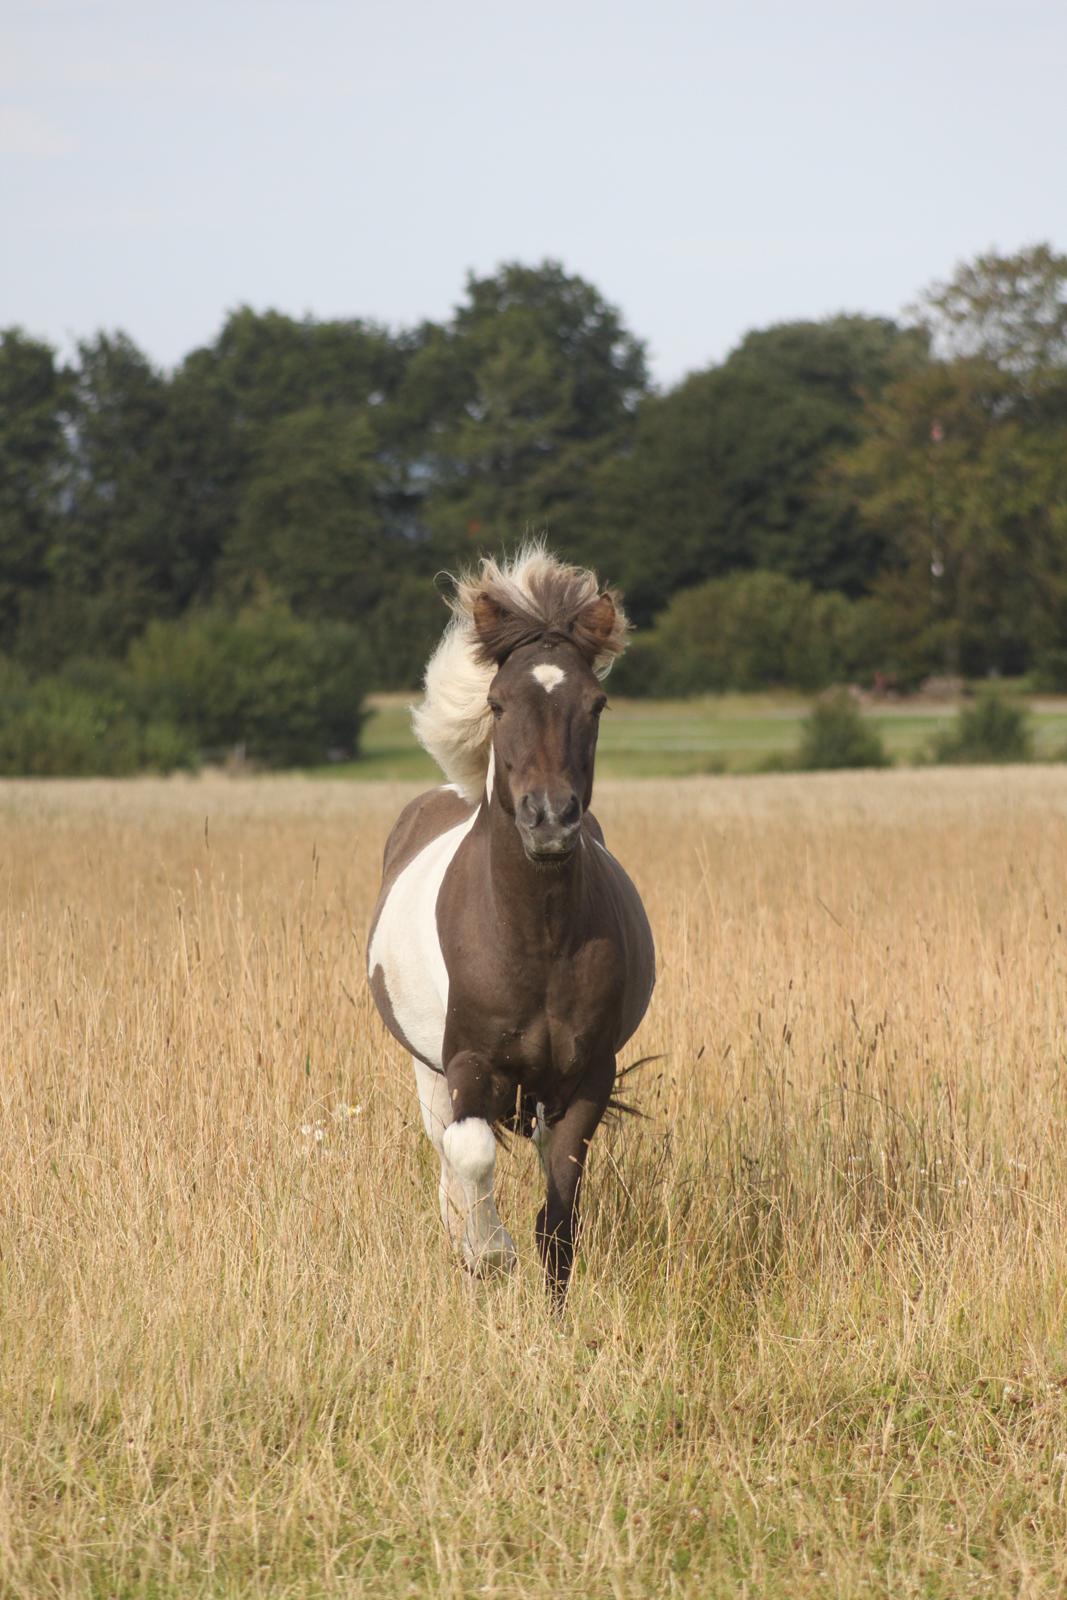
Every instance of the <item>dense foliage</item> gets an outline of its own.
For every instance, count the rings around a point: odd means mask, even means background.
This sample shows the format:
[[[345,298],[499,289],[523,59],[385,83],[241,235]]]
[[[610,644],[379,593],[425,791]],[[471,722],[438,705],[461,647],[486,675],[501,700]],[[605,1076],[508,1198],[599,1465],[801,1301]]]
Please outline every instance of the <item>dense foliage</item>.
[[[0,776],[121,776],[145,769],[165,772],[196,765],[196,747],[185,733],[173,723],[139,714],[116,674],[90,672],[96,683],[77,682],[78,673],[43,677],[31,682],[25,673],[9,666],[0,675]]]
[[[301,621],[285,606],[270,598],[230,614],[220,606],[194,610],[174,621],[154,620],[119,662],[102,657],[72,658],[54,673],[33,678],[15,663],[0,671],[0,775],[121,774],[145,768],[164,772],[195,766],[201,758],[249,760],[261,765],[288,766],[354,755],[358,749],[368,665],[359,631],[345,623]]]
[[[762,689],[785,683],[812,691],[844,679],[869,675],[881,665],[883,633],[878,604],[870,600],[851,601],[838,592],[818,592],[811,584],[770,570],[734,573],[676,593],[651,631],[640,633],[612,676],[615,692],[643,695],[684,696],[695,693]]]
[[[641,633],[619,687],[676,693],[787,682],[811,689],[848,678],[912,684],[933,673],[1027,673],[1047,688],[1067,686],[1067,259],[1043,245],[966,264],[924,296],[908,324],[854,315],[753,331],[725,361],[660,394],[650,388],[643,348],[595,288],[551,262],[471,278],[451,320],[398,332],[360,322],[318,322],[238,309],[213,342],[163,374],[120,332],[85,340],[70,363],[16,328],[0,334],[0,628],[7,770],[24,758],[12,730],[32,700],[39,726],[159,727],[159,764],[175,763],[181,748],[241,744],[267,762],[311,758],[357,745],[363,689],[411,686],[445,617],[433,576],[536,530],[622,587]],[[127,693],[152,662],[170,686],[151,715]],[[112,663],[107,692],[70,679],[72,663]],[[256,608],[270,639],[257,657],[248,630]],[[250,699],[251,681],[271,684],[274,711]],[[336,675],[333,695],[309,693],[325,672]],[[112,743],[133,750],[143,735],[109,734]],[[216,677],[192,662],[218,651]]]

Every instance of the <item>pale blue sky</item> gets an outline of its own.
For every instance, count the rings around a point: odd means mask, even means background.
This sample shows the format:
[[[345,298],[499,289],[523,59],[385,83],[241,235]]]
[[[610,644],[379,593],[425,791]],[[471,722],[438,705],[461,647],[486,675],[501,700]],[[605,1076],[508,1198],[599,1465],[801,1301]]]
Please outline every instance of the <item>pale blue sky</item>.
[[[0,10],[0,183],[5,237],[0,256],[0,327],[16,323],[64,347],[101,327],[122,327],[157,361],[168,365],[214,336],[226,311],[242,302],[300,315],[365,317],[396,325],[445,316],[461,295],[465,270],[490,271],[502,260],[553,257],[592,280],[647,342],[654,374],[663,384],[723,356],[750,327],[847,309],[893,314],[965,256],[1043,239],[1067,250],[1067,7],[1057,0],[786,4],[545,0],[529,7],[488,0],[348,0],[171,0],[5,0]]]

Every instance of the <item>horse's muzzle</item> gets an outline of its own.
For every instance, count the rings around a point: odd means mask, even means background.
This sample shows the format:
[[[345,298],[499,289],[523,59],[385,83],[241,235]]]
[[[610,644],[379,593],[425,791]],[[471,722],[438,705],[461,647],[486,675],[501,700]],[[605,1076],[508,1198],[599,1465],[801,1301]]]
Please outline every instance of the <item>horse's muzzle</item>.
[[[516,823],[526,854],[530,860],[540,864],[558,863],[568,858],[577,845],[581,830],[582,808],[576,794],[570,793],[561,797],[525,794],[516,809]]]

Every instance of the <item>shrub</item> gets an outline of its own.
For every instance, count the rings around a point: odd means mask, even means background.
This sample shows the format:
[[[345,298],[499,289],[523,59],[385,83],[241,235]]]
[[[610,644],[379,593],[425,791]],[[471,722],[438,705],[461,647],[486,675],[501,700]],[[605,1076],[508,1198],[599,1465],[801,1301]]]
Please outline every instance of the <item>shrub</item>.
[[[201,751],[219,753],[241,746],[250,758],[274,767],[321,761],[333,752],[356,755],[364,716],[362,705],[368,675],[361,635],[348,624],[299,620],[285,607],[269,600],[247,607],[235,617],[211,609],[173,622],[154,622],[130,650],[127,662],[130,698],[147,720],[162,720],[181,728]]]
[[[1033,744],[1027,710],[1007,700],[995,691],[987,691],[970,707],[961,709],[952,727],[937,735],[933,742],[933,758],[940,763],[975,764],[998,764],[1024,762],[1032,760]]]
[[[0,774],[7,776],[119,776],[145,769],[166,772],[195,765],[195,750],[177,728],[161,720],[145,722],[113,694],[93,692],[61,678],[42,679],[33,684],[10,673],[0,675]]]
[[[880,611],[869,601],[854,602],[835,592],[815,592],[810,585],[773,572],[753,570],[716,579],[677,594],[658,619],[652,632],[635,641],[632,658],[618,674],[619,692],[681,695],[729,690],[755,690],[786,684],[813,691],[850,676],[871,674],[880,666],[884,631]]]
[[[11,775],[120,775],[146,769],[164,771],[195,766],[199,754],[243,746],[247,755],[268,765],[293,765],[326,759],[330,753],[356,754],[363,717],[362,705],[367,673],[360,635],[345,624],[304,622],[270,601],[249,607],[234,618],[217,609],[172,622],[155,622],[131,648],[124,663],[96,658],[67,662],[60,674],[32,681],[20,666],[0,661],[0,773]]]
[[[879,768],[889,765],[889,759],[879,732],[865,721],[858,707],[845,690],[840,690],[818,702],[805,722],[800,745],[793,765],[800,770],[835,770],[853,768]]]
[[[794,680],[799,665],[805,680],[813,677],[804,658],[808,631],[804,619],[812,598],[810,587],[776,573],[754,572],[718,579],[675,596],[656,627],[675,692],[721,691],[730,688],[749,690]]]

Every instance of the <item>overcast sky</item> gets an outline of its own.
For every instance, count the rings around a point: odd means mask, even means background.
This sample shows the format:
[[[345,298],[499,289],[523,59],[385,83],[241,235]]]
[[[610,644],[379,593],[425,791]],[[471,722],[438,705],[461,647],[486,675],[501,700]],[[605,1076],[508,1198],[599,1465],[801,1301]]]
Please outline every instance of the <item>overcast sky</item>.
[[[503,260],[556,258],[594,283],[646,343],[661,384],[723,357],[748,328],[845,309],[893,314],[967,255],[1044,239],[1067,250],[1067,6],[1060,0],[916,0],[701,3],[695,0],[544,0],[529,6],[493,0],[93,0],[4,0],[0,8],[0,327],[15,323],[64,347],[100,328],[122,328],[166,366],[214,336],[227,310],[239,305],[402,324],[449,315],[469,268],[485,274]]]

